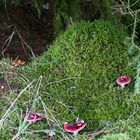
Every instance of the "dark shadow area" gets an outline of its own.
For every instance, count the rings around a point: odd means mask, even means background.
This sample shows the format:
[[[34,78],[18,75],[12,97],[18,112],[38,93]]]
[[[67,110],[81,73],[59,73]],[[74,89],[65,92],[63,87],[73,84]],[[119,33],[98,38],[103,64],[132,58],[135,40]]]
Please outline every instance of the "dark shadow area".
[[[0,51],[1,57],[9,57],[13,59],[17,59],[16,58],[28,61],[29,59],[30,61],[32,57],[40,55],[45,51],[48,49],[48,45],[52,42],[54,38],[53,30],[53,5],[52,0],[48,0],[50,1],[47,1],[47,4],[42,11],[40,18],[29,3],[24,2],[19,6],[10,6],[12,5],[5,7],[8,9],[5,9],[4,5],[1,5],[0,16],[0,33],[1,31],[0,38]]]

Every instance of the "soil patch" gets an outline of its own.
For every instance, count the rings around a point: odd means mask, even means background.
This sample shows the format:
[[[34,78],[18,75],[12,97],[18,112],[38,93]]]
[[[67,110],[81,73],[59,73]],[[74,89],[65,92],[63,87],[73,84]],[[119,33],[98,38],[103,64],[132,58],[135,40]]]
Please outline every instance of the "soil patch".
[[[53,40],[54,36],[53,25],[53,5],[51,0],[47,1],[48,8],[42,11],[42,16],[38,17],[33,8],[27,3],[22,3],[21,6],[17,7],[10,7],[8,10],[8,15],[4,14],[4,12],[0,10],[0,21],[1,19],[0,28],[0,33],[1,31],[0,38],[0,54],[1,58],[4,57],[9,57],[13,59],[13,60],[19,58],[19,59],[28,61],[32,59],[35,56],[41,55],[44,51],[47,51],[49,45]]]

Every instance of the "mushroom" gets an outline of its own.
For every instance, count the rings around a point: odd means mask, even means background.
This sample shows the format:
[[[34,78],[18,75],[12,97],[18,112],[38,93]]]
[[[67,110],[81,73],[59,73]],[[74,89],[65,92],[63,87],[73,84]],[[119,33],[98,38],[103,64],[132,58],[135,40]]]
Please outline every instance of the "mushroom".
[[[42,120],[44,118],[41,114],[37,113],[29,113],[31,114],[27,114],[29,115],[24,117],[26,120],[27,118],[27,122],[32,123]]]
[[[77,136],[78,132],[84,128],[87,124],[82,120],[78,119],[77,121],[76,119],[76,123],[71,123],[65,122],[64,125],[64,130],[66,131],[74,134],[74,136]]]
[[[116,81],[116,83],[122,87],[123,89],[125,86],[125,85],[130,83],[131,81],[131,77],[127,75],[123,75],[123,76],[118,77]]]

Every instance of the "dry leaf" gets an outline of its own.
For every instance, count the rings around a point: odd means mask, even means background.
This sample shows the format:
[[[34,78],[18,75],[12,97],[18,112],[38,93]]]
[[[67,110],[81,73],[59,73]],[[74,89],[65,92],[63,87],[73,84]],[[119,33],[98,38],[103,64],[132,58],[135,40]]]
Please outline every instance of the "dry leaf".
[[[12,65],[16,67],[19,66],[23,66],[26,62],[19,59],[17,60],[12,61]]]

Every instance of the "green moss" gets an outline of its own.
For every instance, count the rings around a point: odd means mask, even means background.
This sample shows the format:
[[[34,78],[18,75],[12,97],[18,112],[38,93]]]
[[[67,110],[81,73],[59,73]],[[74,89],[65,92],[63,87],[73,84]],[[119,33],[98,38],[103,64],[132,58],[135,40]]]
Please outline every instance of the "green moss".
[[[62,121],[71,121],[78,117],[85,119],[88,123],[88,129],[95,129],[99,125],[100,121],[112,121],[119,117],[127,117],[129,114],[129,110],[125,109],[125,99],[130,93],[132,85],[128,87],[123,91],[121,89],[117,89],[115,82],[116,78],[120,75],[127,74],[131,76],[134,76],[135,69],[128,66],[128,62],[130,61],[129,57],[127,53],[127,47],[123,43],[124,38],[127,34],[119,28],[114,26],[110,23],[103,21],[96,21],[93,23],[84,22],[76,24],[70,27],[66,32],[61,34],[46,53],[41,57],[36,60],[30,65],[25,68],[26,75],[28,75],[33,78],[38,78],[41,74],[44,79],[40,93],[43,98],[44,102],[55,111],[55,115]],[[48,94],[45,93],[49,93],[50,98],[48,100]],[[59,102],[54,101],[56,98]]]
[[[2,129],[1,128],[0,134],[0,138],[3,140],[7,140],[11,139],[10,133],[11,133],[9,129],[5,127]]]
[[[104,137],[98,140],[133,140],[131,139],[130,138],[127,134],[119,133],[121,134],[110,134],[103,136]]]
[[[98,128],[101,129],[108,125],[112,127],[114,123],[119,128],[115,133],[124,132],[122,129],[123,124],[117,123],[118,119],[124,121],[136,111],[140,101],[138,97],[132,97],[133,91],[133,82],[122,90],[114,83],[117,77],[123,74],[127,74],[133,77],[135,76],[135,68],[128,65],[131,60],[130,59],[127,52],[128,48],[123,42],[127,34],[123,30],[108,22],[99,20],[92,23],[88,22],[83,22],[75,24],[69,28],[66,32],[61,33],[47,52],[45,52],[42,56],[37,58],[30,64],[22,68],[17,69],[18,78],[14,78],[14,82],[19,85],[19,83],[22,91],[30,82],[34,80],[33,84],[26,90],[16,102],[9,112],[3,128],[7,127],[8,132],[2,131],[0,134],[7,133],[10,137],[16,134],[18,130],[10,128],[19,128],[19,123],[23,121],[23,118],[32,105],[31,105],[38,90],[39,90],[35,105],[31,111],[39,112],[48,117],[40,122],[33,124],[28,127],[27,132],[31,130],[33,131],[49,129],[53,125],[57,131],[56,137],[64,137],[67,135],[59,129],[62,127],[65,121],[74,122],[77,117],[84,119],[88,126],[82,131],[93,131]],[[11,92],[10,94],[7,94],[1,98],[1,105],[0,103],[1,111],[0,116],[2,117],[11,104],[16,98],[19,95],[15,92]],[[127,122],[125,130],[130,134],[137,137],[135,134],[140,131],[136,129],[139,123],[134,118],[134,122]],[[43,133],[36,133],[35,138],[42,137],[46,134]],[[42,75],[44,79],[41,81],[41,85],[39,88],[39,82],[38,78]],[[28,134],[24,133],[20,137],[28,137]],[[5,64],[5,70],[11,71]],[[86,135],[81,136],[81,138],[86,139]],[[0,70],[4,71],[4,68]],[[17,112],[16,110],[22,110]]]
[[[135,68],[128,65],[131,61],[127,52],[128,48],[123,42],[127,35],[121,28],[117,27],[106,21],[95,21],[94,23],[84,22],[78,23],[68,28],[66,32],[60,34],[49,50],[40,57],[36,59],[30,64],[21,69],[21,76],[12,83],[20,82],[22,90],[29,82],[35,79],[36,80],[30,88],[26,90],[23,94],[17,101],[9,113],[7,118],[4,123],[4,127],[0,131],[0,139],[8,140],[12,138],[17,132],[19,125],[23,120],[25,114],[30,108],[32,103],[33,97],[37,90],[36,86],[39,76],[43,75],[43,80],[39,89],[39,96],[37,99],[34,109],[35,112],[39,112],[49,117],[41,122],[29,126],[28,131],[34,130],[32,131],[49,129],[51,124],[59,131],[60,129],[57,125],[56,120],[62,128],[65,121],[74,122],[77,117],[84,119],[87,123],[87,127],[82,131],[93,131],[98,128],[101,129],[109,124],[115,128],[117,128],[116,133],[123,132],[121,134],[109,134],[103,137],[102,140],[113,140],[120,139],[118,140],[130,139],[129,136],[134,136],[136,140],[140,138],[140,126],[139,128],[140,119],[139,115],[140,97],[139,95],[132,96],[133,92],[133,82],[123,90],[117,87],[115,80],[120,75],[127,74],[131,75],[134,82],[136,73]],[[79,0],[76,1],[74,6],[74,1],[65,5],[65,0],[57,0],[59,4],[55,12],[55,32],[57,33],[64,28],[64,24],[68,22],[71,16],[74,22],[79,19],[79,13],[80,9]],[[0,107],[0,119],[2,117],[18,94],[14,91],[9,94],[7,94],[0,99],[1,102]],[[102,0],[103,17],[106,19],[112,20],[112,10],[110,7],[110,2]],[[26,133],[21,135],[21,138],[30,140],[35,139],[41,139],[44,137],[47,139],[46,133],[29,134]],[[133,19],[129,14],[121,17],[122,22],[126,25],[129,25],[133,23]],[[64,135],[59,132],[57,133],[58,139]],[[88,139],[86,136],[82,135],[78,139]],[[34,7],[38,10],[38,14],[40,14],[39,8],[35,3]],[[96,10],[101,11],[100,5]],[[132,32],[133,26],[128,27]],[[138,5],[132,9],[138,9],[139,5]],[[139,26],[137,26],[137,31],[140,30]],[[119,120],[121,121],[118,123],[114,123]],[[6,70],[9,69],[6,64]],[[44,106],[42,105],[42,101],[44,101]],[[15,113],[15,110],[21,110]],[[134,57],[138,52],[134,53]],[[3,72],[0,76],[4,76]],[[1,71],[4,71],[1,66]],[[53,117],[55,117],[55,121]],[[126,133],[130,135],[126,135]]]

